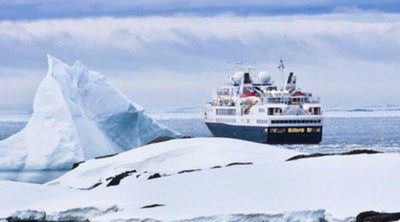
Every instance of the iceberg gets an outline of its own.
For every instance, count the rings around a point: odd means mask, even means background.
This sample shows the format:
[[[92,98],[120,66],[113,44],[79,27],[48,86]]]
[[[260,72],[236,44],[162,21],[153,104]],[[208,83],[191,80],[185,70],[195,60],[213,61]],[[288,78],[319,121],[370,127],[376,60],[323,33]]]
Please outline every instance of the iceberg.
[[[18,133],[0,142],[0,170],[18,171],[23,170],[51,170],[70,169],[74,163],[99,156],[122,152],[148,143],[159,138],[176,138],[182,135],[160,124],[147,115],[142,107],[132,102],[109,82],[103,74],[86,69],[78,60],[72,67],[49,55],[48,56],[48,71],[37,91],[34,99],[32,116],[24,129]]]

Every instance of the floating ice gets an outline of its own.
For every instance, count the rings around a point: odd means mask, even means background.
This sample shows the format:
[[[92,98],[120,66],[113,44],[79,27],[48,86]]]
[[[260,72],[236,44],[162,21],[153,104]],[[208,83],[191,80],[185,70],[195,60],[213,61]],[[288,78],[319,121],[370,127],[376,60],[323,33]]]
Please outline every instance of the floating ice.
[[[42,170],[69,169],[73,163],[98,156],[116,153],[140,146],[160,137],[177,138],[179,134],[167,128],[150,118],[139,105],[135,104],[108,82],[104,75],[87,69],[77,61],[72,67],[51,56],[47,56],[49,68],[47,74],[41,83],[34,98],[33,113],[26,127],[20,132],[0,142],[0,170]]]

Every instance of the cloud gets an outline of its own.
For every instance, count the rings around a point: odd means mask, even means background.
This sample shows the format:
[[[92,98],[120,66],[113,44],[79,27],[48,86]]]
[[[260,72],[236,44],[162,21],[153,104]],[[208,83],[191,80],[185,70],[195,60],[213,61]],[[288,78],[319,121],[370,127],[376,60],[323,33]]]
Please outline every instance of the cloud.
[[[357,9],[364,11],[399,12],[400,6],[397,0],[337,0],[333,1],[325,0],[304,0],[300,1],[292,0],[283,1],[277,0],[222,0],[218,1],[210,0],[195,1],[181,0],[137,0],[133,1],[117,0],[99,0],[95,1],[85,0],[22,0],[10,1],[0,0],[0,20],[24,20],[33,19],[56,18],[98,17],[105,16],[119,17],[132,16],[150,16],[186,14],[207,15],[216,15],[226,13],[230,13],[238,15],[282,15],[330,13],[339,10]]]
[[[46,65],[45,56],[48,52],[72,64],[77,58],[90,68],[104,72],[134,100],[146,106],[157,106],[159,96],[172,101],[170,106],[201,104],[210,96],[212,88],[221,83],[228,74],[227,61],[232,63],[242,60],[250,62],[256,61],[260,69],[268,69],[271,73],[275,73],[276,63],[282,57],[287,63],[288,69],[297,71],[303,88],[317,92],[331,104],[351,104],[355,102],[366,103],[370,101],[359,99],[365,90],[369,90],[369,82],[379,82],[371,99],[371,103],[379,102],[396,103],[396,99],[385,92],[394,92],[400,79],[398,72],[400,68],[400,14],[374,13],[357,12],[319,15],[265,16],[240,16],[230,15],[208,16],[167,16],[114,18],[110,17],[70,19],[49,19],[33,21],[8,21],[0,22],[0,66],[5,70],[14,70],[20,76],[40,79],[45,73]],[[5,78],[14,78],[13,72],[0,72],[0,81]],[[12,97],[12,89],[2,90],[3,95]],[[179,93],[180,101],[173,101]],[[142,96],[143,92],[147,92],[146,98]],[[21,95],[16,101],[23,100]],[[35,88],[35,81],[30,88]]]

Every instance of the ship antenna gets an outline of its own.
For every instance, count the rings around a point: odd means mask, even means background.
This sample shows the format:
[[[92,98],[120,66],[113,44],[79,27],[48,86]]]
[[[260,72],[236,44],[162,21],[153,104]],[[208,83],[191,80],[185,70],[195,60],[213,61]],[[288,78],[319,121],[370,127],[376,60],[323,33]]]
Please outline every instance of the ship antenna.
[[[282,91],[284,87],[284,71],[285,67],[282,59],[280,59],[280,62],[278,68],[280,71],[281,77],[282,87]]]

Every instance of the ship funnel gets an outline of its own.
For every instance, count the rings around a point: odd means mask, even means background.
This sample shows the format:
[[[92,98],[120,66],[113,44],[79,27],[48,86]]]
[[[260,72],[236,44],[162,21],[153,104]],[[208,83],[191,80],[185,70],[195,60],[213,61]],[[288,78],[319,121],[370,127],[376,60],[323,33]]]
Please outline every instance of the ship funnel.
[[[244,77],[243,75],[244,79],[243,83],[246,84],[251,84],[252,82],[250,76],[250,74],[248,73],[244,73]]]
[[[294,91],[296,88],[296,77],[293,72],[290,72],[286,85],[286,90],[288,90],[290,92]]]

